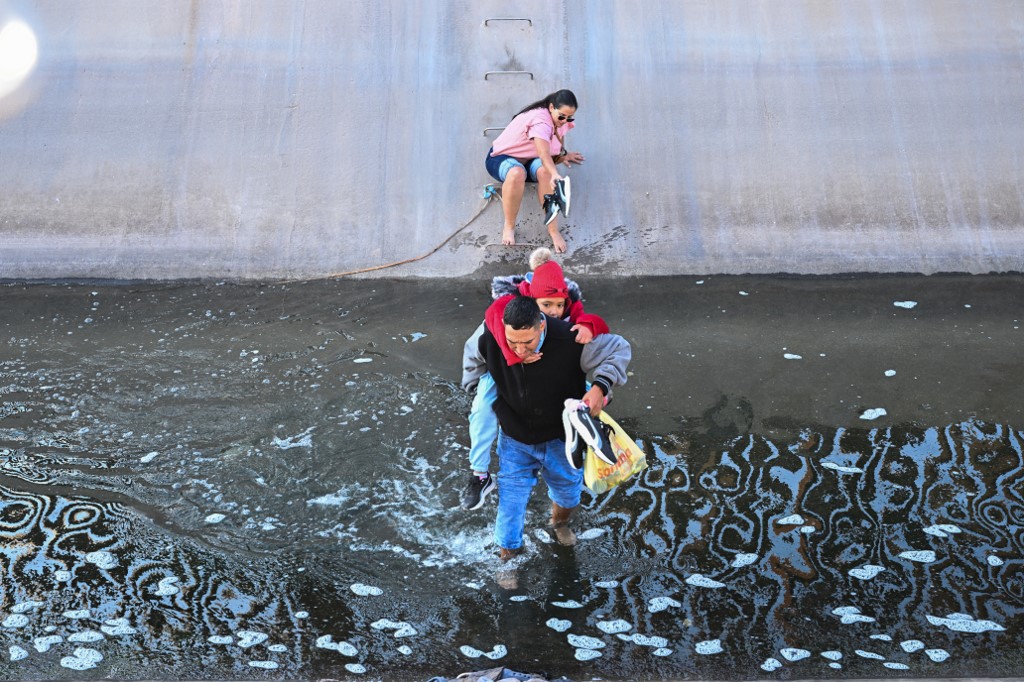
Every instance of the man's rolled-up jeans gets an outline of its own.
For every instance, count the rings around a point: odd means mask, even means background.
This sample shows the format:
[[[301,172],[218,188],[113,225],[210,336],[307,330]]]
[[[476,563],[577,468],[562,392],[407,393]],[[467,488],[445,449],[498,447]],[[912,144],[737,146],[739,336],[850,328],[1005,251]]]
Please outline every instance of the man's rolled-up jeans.
[[[562,508],[573,508],[579,505],[583,480],[583,470],[574,470],[569,466],[565,453],[565,440],[557,439],[538,444],[524,444],[499,431],[497,452],[499,459],[498,488],[499,498],[494,540],[502,548],[513,550],[522,547],[526,508],[539,472],[547,485],[549,498]]]

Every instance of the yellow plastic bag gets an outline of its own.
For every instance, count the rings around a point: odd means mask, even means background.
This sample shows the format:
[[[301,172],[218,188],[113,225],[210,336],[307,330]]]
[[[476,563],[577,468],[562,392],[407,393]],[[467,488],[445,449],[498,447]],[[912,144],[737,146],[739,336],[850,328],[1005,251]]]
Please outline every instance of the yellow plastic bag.
[[[647,468],[646,456],[642,449],[622,429],[606,411],[602,411],[599,416],[600,421],[609,427],[609,438],[617,458],[616,465],[610,465],[595,454],[592,448],[588,448],[584,464],[584,481],[588,488],[595,493],[603,493],[627,480],[637,473]]]

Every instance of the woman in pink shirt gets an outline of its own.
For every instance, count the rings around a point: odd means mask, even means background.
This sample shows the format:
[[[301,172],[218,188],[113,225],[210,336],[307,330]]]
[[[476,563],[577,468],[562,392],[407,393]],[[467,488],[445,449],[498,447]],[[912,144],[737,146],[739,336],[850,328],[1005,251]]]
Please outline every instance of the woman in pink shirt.
[[[585,157],[580,153],[565,149],[565,134],[574,127],[574,115],[577,109],[577,97],[569,90],[561,89],[522,109],[495,140],[486,157],[486,167],[491,176],[502,183],[502,198],[504,217],[502,241],[505,245],[515,245],[515,224],[527,181],[536,182],[538,199],[545,211],[546,222],[556,253],[566,252],[566,244],[559,231],[556,217],[560,203],[555,194],[555,182],[564,180],[555,166],[562,162],[568,167],[573,163],[582,163]],[[563,183],[559,189],[567,195],[568,187]]]

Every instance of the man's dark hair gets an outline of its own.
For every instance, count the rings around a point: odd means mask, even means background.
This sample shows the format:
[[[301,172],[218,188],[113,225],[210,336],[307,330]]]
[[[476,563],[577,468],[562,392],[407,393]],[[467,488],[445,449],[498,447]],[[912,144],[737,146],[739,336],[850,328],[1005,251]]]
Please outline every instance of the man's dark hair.
[[[515,296],[505,307],[503,315],[503,322],[516,330],[523,330],[533,328],[539,325],[544,317],[534,298],[527,296]]]

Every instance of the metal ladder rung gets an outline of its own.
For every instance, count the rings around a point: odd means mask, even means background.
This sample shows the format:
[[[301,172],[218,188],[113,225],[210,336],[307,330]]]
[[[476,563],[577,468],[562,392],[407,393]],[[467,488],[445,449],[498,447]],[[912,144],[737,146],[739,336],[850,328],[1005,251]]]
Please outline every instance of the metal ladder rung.
[[[484,20],[484,25],[487,26],[489,22],[496,21],[526,21],[532,28],[532,19],[526,18],[498,17],[500,18],[488,18]]]
[[[534,81],[534,76],[533,72],[528,71],[514,70],[501,70],[497,71],[491,71],[485,72],[484,76],[485,80],[488,80],[490,75],[529,75],[530,79]]]
[[[483,136],[486,136],[489,131],[501,131],[505,129],[504,127],[485,127],[483,130]]]

